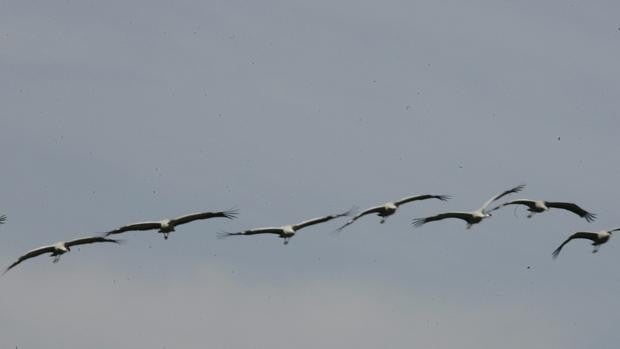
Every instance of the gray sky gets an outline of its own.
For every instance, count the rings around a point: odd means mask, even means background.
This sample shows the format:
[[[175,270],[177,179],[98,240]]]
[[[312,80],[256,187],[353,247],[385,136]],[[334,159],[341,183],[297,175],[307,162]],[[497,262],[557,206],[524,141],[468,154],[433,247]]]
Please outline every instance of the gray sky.
[[[620,169],[616,156],[620,101],[620,5],[615,1],[472,1],[316,1],[63,1],[4,1],[0,3],[0,146],[3,150],[0,211],[9,217],[1,228],[0,262],[7,266],[25,251],[44,244],[109,230],[119,225],[202,210],[239,209],[240,217],[233,221],[212,220],[183,226],[166,241],[152,233],[128,233],[122,246],[87,246],[66,255],[55,266],[45,257],[27,261],[0,279],[0,348],[243,348],[390,347],[615,348],[619,340],[620,247],[614,239],[595,256],[584,241],[570,243],[557,261],[549,253],[573,231],[620,227],[616,212]],[[443,221],[412,230],[410,219],[449,210],[474,210],[492,194],[521,183],[529,185],[522,198],[576,201],[600,216],[592,225],[565,212],[553,212],[527,220],[523,210],[505,210],[467,232],[460,221]],[[339,235],[330,234],[339,224],[330,223],[300,232],[287,247],[271,236],[217,240],[216,232],[290,223],[358,206],[364,208],[415,193],[453,194],[448,203],[430,201],[405,206],[382,226],[376,217],[366,217]]]

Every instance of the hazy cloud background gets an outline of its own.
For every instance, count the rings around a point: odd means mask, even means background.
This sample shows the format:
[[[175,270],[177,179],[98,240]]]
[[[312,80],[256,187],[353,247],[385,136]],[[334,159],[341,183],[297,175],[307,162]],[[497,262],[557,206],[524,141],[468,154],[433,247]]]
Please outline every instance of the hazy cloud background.
[[[612,1],[475,2],[441,1],[218,1],[82,2],[6,1],[0,3],[1,155],[0,211],[10,220],[0,228],[2,264],[8,265],[25,251],[46,243],[108,230],[122,224],[198,211],[239,207],[240,217],[234,221],[211,220],[183,226],[166,241],[151,233],[126,234],[124,246],[89,246],[64,256],[57,266],[42,258],[26,262],[0,279],[0,348],[242,348],[390,347],[615,348],[619,340],[619,248],[613,240],[594,256],[585,242],[570,244],[556,262],[549,253],[572,231],[617,228],[619,106],[620,4]],[[522,210],[507,210],[467,232],[462,222],[446,221],[412,230],[410,219],[447,210],[474,210],[492,194],[520,183],[529,185],[522,198],[576,201],[600,215],[592,225],[560,211],[526,219]],[[374,216],[363,219],[338,236],[331,234],[338,222],[302,231],[286,246],[270,236],[217,240],[216,232],[290,223],[346,209],[354,204],[363,208],[416,193],[452,194],[450,203],[428,202],[406,206],[382,226]]]

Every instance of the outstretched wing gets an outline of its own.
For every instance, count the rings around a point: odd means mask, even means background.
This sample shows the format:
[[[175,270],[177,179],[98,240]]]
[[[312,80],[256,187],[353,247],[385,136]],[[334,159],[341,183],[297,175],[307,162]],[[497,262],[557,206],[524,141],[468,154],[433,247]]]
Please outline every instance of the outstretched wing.
[[[18,260],[9,266],[4,272],[5,273],[22,262],[26,260],[40,255],[46,253],[50,253],[54,252],[54,246],[50,245],[48,246],[44,246],[30,251],[18,258]]]
[[[437,199],[442,201],[446,201],[450,199],[451,197],[452,196],[444,195],[434,195],[427,194],[423,195],[411,196],[403,198],[393,203],[397,206],[399,206],[406,203],[414,201],[432,199]]]
[[[449,218],[455,218],[463,220],[471,224],[473,216],[471,213],[461,212],[447,212],[449,213],[444,213],[424,218],[417,218],[412,221],[412,223],[416,228],[422,225],[430,222],[437,221]]]
[[[7,218],[6,215],[2,214],[4,215],[0,215],[0,224],[4,224],[5,223]]]
[[[296,231],[309,226],[322,223],[338,218],[345,216],[350,216],[353,210],[354,209],[351,209],[347,211],[339,214],[331,215],[326,216],[312,219],[305,221],[302,222],[292,226],[292,230]]]
[[[283,233],[283,229],[279,227],[270,227],[266,228],[260,228],[233,233],[226,232],[218,233],[217,235],[219,239],[225,238],[231,236],[250,235],[267,234],[271,234],[280,235]]]
[[[370,208],[358,214],[353,217],[346,223],[342,226],[338,228],[337,227],[337,231],[341,231],[348,226],[352,224],[358,219],[366,215],[381,212],[383,208],[382,204],[381,206],[378,206]]]
[[[525,187],[525,185],[520,185],[505,191],[499,194],[492,197],[488,200],[483,205],[479,210],[483,212],[485,212],[487,207],[493,202],[498,200],[505,196],[510,194],[515,193],[522,191]]]
[[[195,213],[179,217],[171,220],[171,225],[179,225],[191,222],[195,220],[201,220],[219,217],[224,218],[233,219],[237,217],[238,212],[232,208],[231,210],[214,212],[207,212]]]
[[[118,240],[112,239],[101,236],[95,236],[91,237],[87,237],[65,242],[65,246],[70,247],[80,245],[90,244],[92,243],[109,242],[118,244],[121,242]]]
[[[497,206],[490,210],[488,211],[492,212],[509,205],[524,205],[531,209],[535,208],[536,204],[536,202],[532,200],[515,200],[513,201],[507,202]]]
[[[160,227],[160,223],[158,222],[138,222],[140,223],[136,223],[120,227],[114,230],[105,233],[105,236],[114,235],[112,234],[117,234],[129,231],[139,231],[159,229]]]
[[[574,239],[587,239],[595,242],[598,237],[599,236],[595,233],[589,232],[578,232],[573,234],[562,243],[559,247],[555,249],[552,253],[553,258],[557,258],[560,252],[565,245],[570,241]]]
[[[591,222],[596,219],[596,214],[591,213],[583,209],[577,205],[573,203],[557,202],[545,202],[545,206],[567,210],[576,214],[585,219],[589,222]]]

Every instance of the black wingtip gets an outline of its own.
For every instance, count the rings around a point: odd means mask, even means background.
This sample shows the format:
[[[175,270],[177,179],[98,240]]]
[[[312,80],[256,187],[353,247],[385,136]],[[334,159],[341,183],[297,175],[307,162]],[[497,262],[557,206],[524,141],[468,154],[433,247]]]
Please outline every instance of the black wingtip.
[[[230,219],[234,219],[238,217],[239,212],[237,208],[234,207],[227,210],[221,212],[222,216],[225,218]]]
[[[558,257],[561,250],[561,247],[558,248],[552,252],[552,258],[555,259]]]
[[[0,276],[4,276],[7,272],[19,264],[22,261],[19,261],[15,262],[5,269]]]
[[[340,217],[349,217],[355,214],[359,209],[358,207],[354,205],[350,209],[343,213],[337,216]]]
[[[230,236],[235,235],[235,233],[225,232],[227,231],[223,231],[216,233],[216,235],[217,239],[225,239]]]
[[[333,234],[334,233],[341,233],[347,226],[351,225],[354,221],[351,220],[349,221],[343,225],[334,230]]]
[[[438,195],[436,196],[435,197],[435,198],[445,202],[446,201],[447,201],[453,198],[453,196],[451,195]]]
[[[597,216],[596,214],[587,212],[583,217],[584,219],[585,217],[586,221],[591,223],[592,222],[595,220],[596,220]]]
[[[493,212],[498,210],[504,207],[508,206],[507,203],[503,203],[503,204],[498,205],[487,211],[489,212]]]
[[[127,243],[125,239],[107,239],[106,237],[105,241],[113,243],[120,245]]]
[[[426,218],[417,218],[413,219],[411,224],[415,227],[419,227],[425,224],[426,222]]]

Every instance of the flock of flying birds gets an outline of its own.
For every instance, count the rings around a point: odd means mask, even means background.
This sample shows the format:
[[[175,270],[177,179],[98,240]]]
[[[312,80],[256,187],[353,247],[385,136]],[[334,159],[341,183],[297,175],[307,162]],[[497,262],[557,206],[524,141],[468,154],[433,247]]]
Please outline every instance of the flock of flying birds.
[[[157,230],[166,240],[170,233],[175,231],[175,227],[198,220],[217,218],[235,219],[238,213],[235,209],[224,211],[195,213],[171,219],[135,223],[119,227],[100,235],[59,242],[34,249],[21,256],[4,271],[5,273],[25,260],[48,253],[54,258],[52,262],[56,263],[63,254],[70,251],[71,247],[76,246],[97,243],[113,243],[117,244],[121,242],[108,236],[134,231]],[[519,185],[494,196],[487,200],[481,207],[474,211],[459,211],[447,212],[423,218],[417,218],[412,221],[413,226],[418,227],[428,223],[451,218],[463,220],[467,225],[467,229],[492,216],[492,212],[510,205],[521,205],[526,206],[529,213],[527,217],[531,218],[534,214],[545,212],[553,208],[570,211],[589,222],[595,221],[596,215],[573,203],[536,200],[514,200],[489,208],[491,204],[508,195],[522,191],[526,185]],[[374,214],[382,218],[380,223],[384,223],[386,219],[394,214],[401,205],[411,202],[432,199],[447,201],[452,197],[445,195],[433,195],[428,194],[407,197],[367,209],[353,216],[353,210],[312,219],[293,224],[276,227],[257,228],[233,233],[224,232],[218,234],[219,239],[234,236],[269,234],[275,235],[283,239],[285,244],[301,229],[343,217],[352,217],[336,231],[341,231],[354,223],[363,216]],[[613,232],[620,230],[619,228],[594,232],[577,232],[569,236],[552,254],[555,259],[567,243],[574,239],[584,239],[591,240],[594,247],[593,253],[597,252],[600,246],[608,241]],[[0,224],[6,223],[6,215],[0,215]]]

